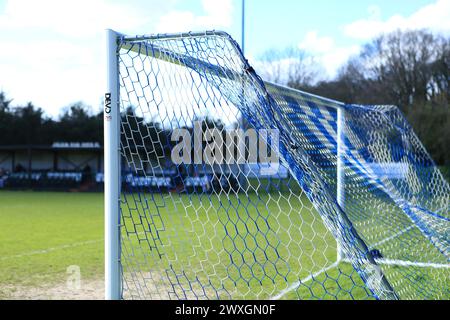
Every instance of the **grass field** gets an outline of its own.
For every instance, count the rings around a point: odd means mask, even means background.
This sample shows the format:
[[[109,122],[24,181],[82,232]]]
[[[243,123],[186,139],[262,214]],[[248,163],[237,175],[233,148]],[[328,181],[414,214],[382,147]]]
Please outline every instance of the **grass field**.
[[[94,193],[13,192],[3,190],[0,194],[0,271],[0,298],[48,298],[71,297],[70,289],[66,288],[65,283],[69,276],[67,268],[73,265],[80,267],[83,284],[95,283],[103,281],[103,195]],[[221,247],[224,229],[217,225],[217,221],[207,218],[208,210],[197,201],[181,195],[179,204],[168,204],[166,210],[175,212],[175,206],[185,205],[189,208],[185,217],[180,220],[172,217],[173,226],[165,226],[168,232],[163,242],[167,244],[164,249],[169,260],[176,258],[172,254],[177,254],[176,260],[179,265],[190,264],[193,268],[191,256],[200,253],[197,246],[202,246],[215,234],[212,245],[217,248]],[[302,241],[294,239],[283,239],[294,242],[290,245],[299,248],[303,241],[303,250],[309,253],[309,258],[303,261],[308,267],[303,266],[303,270],[310,270],[313,263],[317,263],[317,270],[326,265],[327,259],[323,254],[311,246],[311,241],[315,241],[316,245],[324,246],[321,233],[327,232],[322,227],[316,228],[315,235],[312,229],[317,217],[307,215],[305,210],[304,227],[301,231],[292,229],[291,236],[298,239],[307,238]],[[209,246],[206,250],[210,264],[223,262],[223,258],[229,256],[227,251],[216,252],[209,241]],[[285,229],[289,229],[292,223],[297,224],[301,222],[280,216],[276,224]],[[253,245],[257,242],[269,244],[263,237],[263,233],[254,232],[257,225],[263,221],[258,219],[250,234],[255,235]],[[237,223],[239,230],[228,229],[228,235],[238,232],[245,233],[245,225]],[[261,269],[260,273],[275,273],[272,265],[268,265],[265,270]],[[289,263],[297,266],[300,261],[294,254]],[[335,255],[335,244],[328,247],[329,255]],[[263,252],[256,250],[258,256],[264,261]],[[247,241],[240,244],[252,248],[252,244]],[[102,293],[89,296],[95,298],[102,298]],[[60,288],[58,293],[51,292],[53,287]],[[137,228],[137,235],[146,230]],[[193,246],[192,239],[201,241]],[[192,232],[200,234],[198,238],[192,236]],[[228,215],[236,222],[237,216]],[[270,278],[262,281],[267,282],[270,288]],[[258,225],[258,229],[263,230],[264,225]],[[236,253],[232,253],[235,259],[239,258]],[[273,226],[276,217],[271,217]],[[262,201],[257,206],[266,205]],[[171,237],[174,233],[177,232],[177,237]],[[287,202],[278,205],[286,206]],[[189,230],[184,233],[178,230]],[[243,254],[249,254],[249,249]],[[330,238],[326,241],[334,241]]]
[[[130,294],[152,296],[156,298],[194,298],[206,295],[224,298],[267,299],[277,295],[294,283],[326,268],[330,267],[327,274],[321,273],[309,280],[307,286],[286,293],[282,298],[350,298],[350,292],[360,298],[368,297],[357,274],[345,263],[332,267],[337,257],[335,241],[307,199],[303,197],[280,198],[279,193],[251,194],[249,198],[230,196],[184,195],[162,194],[139,196],[131,194],[124,197],[123,211],[125,228],[128,232],[127,241],[122,242],[126,252],[134,253],[128,258],[124,257],[126,282],[130,283]],[[142,266],[152,270],[152,274],[141,273]],[[343,280],[338,288],[337,279],[340,275]],[[134,285],[137,283],[148,283],[146,287]],[[202,292],[205,287],[209,288],[206,293]],[[190,288],[193,283],[198,288]],[[134,249],[144,247],[143,251]]]
[[[102,194],[77,193],[18,192],[0,191],[0,298],[14,297],[21,298],[39,298],[46,297],[46,287],[61,286],[63,292],[65,283],[68,277],[67,268],[72,265],[80,266],[82,280],[88,281],[101,280],[103,276],[103,199]],[[101,292],[97,297],[102,298]]]
[[[245,201],[223,195],[215,200],[196,196],[161,194],[154,198],[129,195],[123,198],[124,224],[128,237],[124,244],[125,280],[130,287],[129,295],[148,294],[155,298],[200,297],[194,287],[207,288],[205,294],[217,294],[221,297],[246,298],[269,298],[279,294],[281,299],[314,298],[366,299],[368,294],[359,276],[348,263],[333,264],[336,260],[336,243],[306,199],[275,198],[269,194],[254,195]],[[0,298],[88,298],[103,299],[103,195],[99,193],[65,193],[0,191]],[[394,281],[401,281],[401,276],[410,273],[413,281],[433,288],[436,279],[440,288],[446,288],[447,292],[438,292],[440,298],[450,297],[448,271],[421,269],[420,277],[407,267],[383,267]],[[71,275],[68,271],[69,266],[78,266],[81,273],[81,289],[74,289],[66,284]],[[133,285],[139,282],[143,283],[150,278],[156,287],[139,288]],[[305,283],[297,288],[295,284],[299,279]],[[160,294],[160,290],[171,293],[168,295]],[[146,273],[146,269],[151,270],[152,274]]]

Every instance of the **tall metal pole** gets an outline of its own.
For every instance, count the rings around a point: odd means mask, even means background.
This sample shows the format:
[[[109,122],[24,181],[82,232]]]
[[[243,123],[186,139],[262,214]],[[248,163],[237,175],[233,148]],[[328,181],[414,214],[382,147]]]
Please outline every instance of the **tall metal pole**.
[[[119,97],[117,43],[117,33],[108,29],[105,34],[106,38],[106,58],[107,76],[104,106],[104,176],[105,224],[105,298],[109,300],[116,300],[121,298],[120,260],[120,240],[119,223],[120,169],[119,144]]]
[[[241,25],[241,46],[242,52],[245,56],[245,0],[242,0]]]

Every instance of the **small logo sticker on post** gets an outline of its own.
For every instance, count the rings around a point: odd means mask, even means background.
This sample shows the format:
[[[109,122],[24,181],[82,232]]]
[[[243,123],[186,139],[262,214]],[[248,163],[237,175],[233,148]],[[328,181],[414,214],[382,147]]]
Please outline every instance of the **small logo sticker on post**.
[[[112,117],[111,114],[111,93],[105,93],[105,102],[104,109],[105,119],[106,121],[110,121]]]

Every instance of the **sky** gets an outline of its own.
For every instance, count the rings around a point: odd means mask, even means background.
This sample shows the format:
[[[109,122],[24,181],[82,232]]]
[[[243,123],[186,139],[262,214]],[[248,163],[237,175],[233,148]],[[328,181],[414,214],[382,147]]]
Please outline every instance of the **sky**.
[[[48,115],[56,118],[67,105],[81,101],[91,106],[94,113],[100,111],[105,82],[105,69],[104,64],[105,50],[104,29],[111,28],[129,35],[208,30],[214,29],[228,31],[239,43],[241,39],[241,0],[34,0],[0,0],[0,89],[13,99],[13,106],[31,101]],[[271,0],[246,0],[246,14],[245,53],[251,62],[256,62],[268,49],[282,49],[288,47],[297,47],[311,53],[326,71],[326,77],[333,77],[338,69],[350,56],[358,53],[362,45],[378,35],[398,29],[410,29],[427,28],[450,36],[450,0]]]

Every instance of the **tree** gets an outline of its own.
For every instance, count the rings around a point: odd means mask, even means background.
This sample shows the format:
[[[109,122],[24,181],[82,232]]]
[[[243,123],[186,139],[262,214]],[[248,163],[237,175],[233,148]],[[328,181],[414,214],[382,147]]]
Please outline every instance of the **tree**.
[[[431,99],[438,103],[448,105],[450,104],[450,38],[439,37],[438,41],[437,52],[437,58],[432,64],[431,69],[432,75],[432,79],[430,87],[430,91]]]
[[[28,102],[25,106],[19,107],[15,107],[13,111],[14,117],[12,118],[11,129],[11,135],[10,139],[18,144],[36,144],[41,143],[42,139],[40,132],[42,127],[43,121],[43,110],[40,108],[35,108],[31,102]]]
[[[13,120],[13,116],[11,113],[9,106],[12,100],[8,100],[3,92],[0,92],[0,144],[8,144],[8,140],[9,142],[13,137],[11,133],[11,124]]]
[[[6,96],[4,92],[0,92],[0,113],[3,113],[8,111],[9,110],[9,106],[12,101],[7,99]]]
[[[291,47],[283,50],[270,50],[265,53],[257,64],[258,71],[265,80],[299,89],[310,86],[318,80],[321,69],[319,65],[312,56],[308,55],[305,51]]]
[[[376,97],[382,97],[386,102],[398,105],[404,110],[415,102],[422,103],[430,100],[437,90],[442,90],[442,80],[433,75],[433,65],[441,58],[444,62],[446,53],[441,49],[443,38],[423,30],[414,31],[398,31],[380,36],[364,46],[360,55],[349,61],[341,77],[345,78],[349,74],[354,77],[356,69],[364,92],[368,89],[375,90],[372,95]]]
[[[75,142],[84,142],[88,141],[91,142],[102,141],[103,130],[102,123],[102,115],[91,115],[91,112],[88,106],[80,102],[66,107],[60,117],[56,130],[55,139],[59,139],[54,141]]]
[[[447,147],[450,143],[450,84],[450,38],[432,34],[423,30],[418,31],[398,31],[378,37],[364,47],[360,54],[350,59],[340,71],[337,78],[333,82],[320,83],[311,90],[319,94],[333,97],[342,101],[363,104],[393,104],[399,106],[426,147],[439,164],[450,164],[450,155]]]

